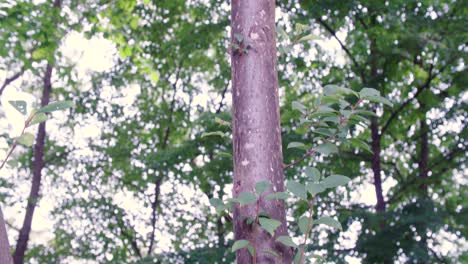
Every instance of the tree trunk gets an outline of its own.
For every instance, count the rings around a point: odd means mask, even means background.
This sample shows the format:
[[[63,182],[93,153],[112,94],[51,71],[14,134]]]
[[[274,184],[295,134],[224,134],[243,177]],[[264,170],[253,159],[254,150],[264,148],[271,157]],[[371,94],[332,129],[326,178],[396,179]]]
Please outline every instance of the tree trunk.
[[[8,239],[8,235],[6,230],[5,221],[2,212],[1,207],[0,210],[0,263],[3,263],[8,264],[12,263],[10,252],[10,249]]]
[[[20,264],[24,263],[24,258],[28,243],[31,230],[33,217],[36,206],[39,199],[39,194],[41,185],[42,171],[45,165],[44,160],[44,151],[46,132],[46,121],[39,124],[36,140],[33,151],[33,172],[31,190],[27,202],[26,211],[22,226],[20,230],[15,251],[13,257],[14,264]],[[47,63],[47,64],[43,80],[43,88],[41,100],[41,105],[42,107],[49,104],[52,85],[53,59]],[[58,10],[61,8],[61,0],[54,0],[52,8]],[[58,20],[54,19],[56,25]]]
[[[271,190],[279,192],[284,190],[284,181],[278,91],[278,81],[276,63],[275,1],[269,0],[232,0],[231,5],[231,39],[233,46],[231,51],[233,98],[233,131],[234,165],[233,196],[237,197],[242,192],[254,192],[254,187],[257,182],[268,181],[273,184]],[[234,228],[236,240],[243,239],[249,240],[256,248],[258,253],[255,263],[292,263],[292,249],[274,241],[277,236],[287,234],[287,228],[285,216],[285,207],[282,201],[260,199],[259,206],[261,211],[265,211],[274,219],[281,221],[281,226],[277,229],[275,237],[271,237],[267,232],[260,230],[256,236],[253,231],[253,226],[246,223],[246,216],[256,217],[256,205],[236,206],[234,210]],[[252,258],[247,249],[242,249],[236,252],[237,263],[253,263]],[[278,258],[262,252],[266,250],[271,250],[279,254]]]
[[[381,163],[380,159],[381,147],[380,148],[381,140],[381,136],[379,133],[378,122],[376,118],[371,119],[371,146],[373,154],[372,157],[372,169],[374,177],[374,184],[377,202],[376,207],[376,211],[380,213],[381,212],[385,212],[386,206],[385,201],[383,195],[382,185],[381,172]]]
[[[44,149],[46,133],[46,122],[39,123],[39,126],[36,141],[33,152],[33,175],[31,188],[27,203],[26,211],[22,227],[20,231],[13,259],[15,264],[20,264],[24,263],[24,257],[29,239],[32,223],[34,213],[39,197],[39,193],[41,185],[42,171],[44,167]],[[41,106],[46,106],[49,102],[51,89],[52,89],[51,79],[53,67],[48,63],[44,77],[44,84],[41,102]]]

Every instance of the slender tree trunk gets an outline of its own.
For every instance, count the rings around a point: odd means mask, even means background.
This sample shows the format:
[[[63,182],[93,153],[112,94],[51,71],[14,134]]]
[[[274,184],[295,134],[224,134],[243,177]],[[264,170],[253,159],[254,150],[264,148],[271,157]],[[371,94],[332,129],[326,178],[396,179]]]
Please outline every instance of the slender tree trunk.
[[[10,264],[12,261],[10,253],[10,249],[8,239],[8,234],[7,234],[5,222],[1,208],[0,209],[0,263]]]
[[[382,187],[381,168],[381,163],[380,159],[381,151],[381,136],[377,117],[372,118],[370,127],[371,131],[371,146],[373,154],[372,159],[372,168],[374,179],[374,184],[376,195],[377,204],[376,205],[376,212],[384,212],[386,208],[386,205],[384,200]],[[377,59],[378,54],[377,53],[376,39],[371,36],[370,47],[370,81],[369,86],[377,89],[378,68]],[[383,227],[383,222],[380,226]],[[375,19],[374,17],[372,21]]]
[[[237,50],[234,46],[231,52],[233,97],[233,121],[234,177],[233,196],[237,197],[242,192],[254,192],[254,187],[257,182],[264,181],[271,181],[273,187],[269,191],[284,191],[283,161],[281,143],[281,134],[279,108],[278,87],[275,29],[275,1],[269,0],[231,0],[231,15],[232,43],[240,46]],[[253,231],[253,225],[247,225],[245,216],[256,217],[256,205],[236,206],[234,210],[234,228],[236,240],[243,239],[249,240],[256,248],[258,253],[256,263],[292,263],[292,249],[285,246],[275,241],[276,236],[287,234],[287,228],[285,216],[285,207],[283,201],[260,199],[259,206],[261,210],[266,212],[274,219],[281,221],[282,225],[278,228],[274,238],[260,229],[256,236]],[[246,249],[242,249],[236,252],[237,263],[253,263],[252,258]],[[279,254],[278,258],[262,252],[266,250],[272,250]]]
[[[35,145],[33,149],[33,171],[31,188],[27,203],[26,211],[22,226],[20,230],[15,251],[13,257],[14,264],[20,264],[24,263],[25,254],[29,240],[35,208],[38,203],[42,177],[42,170],[45,166],[44,157],[44,150],[46,134],[46,121],[39,124]],[[48,62],[46,68],[43,80],[43,90],[41,100],[41,107],[49,104],[52,87],[52,82],[53,60]],[[61,0],[54,0],[52,8],[58,11],[61,7]],[[56,24],[58,20],[54,20]]]
[[[376,196],[377,203],[376,206],[376,211],[380,213],[381,212],[385,212],[386,206],[383,195],[382,185],[381,172],[381,163],[380,159],[381,149],[381,136],[379,133],[378,122],[376,118],[371,119],[371,146],[373,154],[372,157],[372,168],[374,179],[374,185]]]
[[[425,116],[424,114],[424,118],[420,120],[420,130],[421,135],[420,140],[420,149],[419,170],[419,176],[424,182],[428,177],[428,173],[429,171],[428,166],[429,154],[428,125],[427,125]],[[423,192],[423,196],[427,196],[427,185],[426,183],[422,183],[420,187],[421,191]]]
[[[423,116],[420,121],[420,150],[419,155],[420,155],[418,163],[419,167],[419,177],[422,181],[422,183],[419,187],[420,193],[419,201],[423,203],[427,202],[429,200],[428,191],[428,187],[426,181],[428,177],[428,173],[429,171],[428,167],[429,155],[429,128],[426,122],[427,121],[426,114],[426,107],[424,103],[419,100],[420,108],[423,112]],[[421,228],[421,234],[420,232],[421,239],[419,243],[421,247],[425,252],[427,257],[430,255],[428,246],[427,241],[428,238],[427,233],[427,223],[423,222]],[[426,261],[430,260],[428,257]]]
[[[46,121],[39,124],[36,140],[33,151],[33,171],[32,184],[27,203],[26,211],[22,227],[20,231],[13,259],[15,264],[19,264],[24,263],[24,257],[29,239],[34,212],[39,198],[39,193],[41,185],[42,173],[45,164],[44,161],[44,151],[46,132]],[[46,106],[49,102],[52,86],[51,81],[52,72],[53,68],[51,64],[48,64],[44,76],[44,84],[41,102],[41,106]]]

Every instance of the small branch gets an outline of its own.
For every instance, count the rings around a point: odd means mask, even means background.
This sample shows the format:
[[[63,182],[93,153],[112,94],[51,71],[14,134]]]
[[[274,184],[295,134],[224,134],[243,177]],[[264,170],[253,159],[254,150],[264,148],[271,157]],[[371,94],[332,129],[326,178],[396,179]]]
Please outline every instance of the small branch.
[[[224,88],[221,96],[221,100],[216,111],[216,114],[220,113],[221,110],[224,105],[224,103],[225,95],[229,86],[230,82],[231,81],[228,81]]]
[[[304,241],[300,250],[300,254],[298,262],[300,264],[302,264],[302,261],[305,249],[309,235],[313,226],[313,218],[314,212],[313,208],[315,200],[315,197],[313,197],[311,201],[308,203],[310,211],[309,209],[309,213],[310,213],[308,220],[307,228],[305,236]]]
[[[390,117],[382,128],[381,133],[382,134],[388,129],[391,123],[406,106],[419,96],[422,91],[428,88],[432,80],[433,80],[438,76],[445,71],[445,69],[457,58],[451,58],[437,73],[433,74],[432,73],[434,66],[433,64],[430,64],[429,73],[429,75],[426,81],[423,85],[418,88],[416,93],[413,97],[408,99],[402,104],[401,104],[399,108],[392,113]]]
[[[299,163],[305,159],[315,154],[317,152],[312,148],[305,154],[300,158],[288,164],[283,164],[283,169],[287,169]]]
[[[355,58],[350,51],[338,37],[335,32],[334,29],[332,29],[330,25],[329,25],[324,21],[320,18],[316,18],[317,22],[325,28],[337,41],[341,47],[352,61],[356,68],[360,70],[362,70],[361,66],[359,64]]]
[[[11,83],[17,79],[21,76],[23,75],[24,71],[25,70],[21,70],[21,71],[15,74],[11,77],[10,78],[6,78],[3,84],[0,88],[0,96],[1,96],[6,87]]]

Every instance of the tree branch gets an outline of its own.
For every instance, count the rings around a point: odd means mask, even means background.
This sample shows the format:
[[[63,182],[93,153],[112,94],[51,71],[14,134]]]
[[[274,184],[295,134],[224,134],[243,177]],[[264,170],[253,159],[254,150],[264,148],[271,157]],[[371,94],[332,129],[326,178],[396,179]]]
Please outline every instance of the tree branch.
[[[390,117],[382,128],[381,133],[382,134],[388,129],[391,124],[392,121],[398,116],[401,111],[420,95],[422,91],[428,88],[429,88],[431,81],[433,80],[443,72],[450,64],[450,62],[454,60],[452,57],[452,60],[443,66],[437,73],[433,74],[432,73],[434,66],[433,64],[430,64],[429,73],[429,75],[426,81],[423,85],[419,86],[416,93],[413,97],[408,99],[403,103],[399,106],[399,108],[392,113]]]
[[[330,27],[332,26],[329,25],[324,21],[320,18],[316,18],[317,22],[325,28],[337,41],[341,47],[352,61],[356,68],[358,68],[361,72],[362,68],[357,61],[350,51],[338,37],[336,34],[335,30]]]
[[[163,177],[156,177],[154,192],[154,199],[152,202],[152,209],[151,228],[152,228],[148,250],[148,253],[150,256],[153,249],[155,238],[157,209],[159,205],[160,187],[162,183]],[[175,82],[172,85],[173,89],[173,93],[171,101],[170,109],[169,110],[170,114],[169,119],[169,124],[172,123],[173,115],[175,104],[175,98],[177,91],[177,84],[180,78],[181,66],[178,69]],[[169,143],[170,127],[171,126],[167,126],[165,130],[161,149],[165,149]]]
[[[6,87],[11,83],[17,79],[24,74],[24,70],[22,70],[20,71],[9,78],[6,78],[4,82],[0,88],[0,96],[1,96]]]
[[[309,157],[315,154],[317,152],[313,149],[310,149],[309,151],[300,158],[288,164],[284,164],[283,167],[283,169],[287,169],[299,163],[308,157]]]

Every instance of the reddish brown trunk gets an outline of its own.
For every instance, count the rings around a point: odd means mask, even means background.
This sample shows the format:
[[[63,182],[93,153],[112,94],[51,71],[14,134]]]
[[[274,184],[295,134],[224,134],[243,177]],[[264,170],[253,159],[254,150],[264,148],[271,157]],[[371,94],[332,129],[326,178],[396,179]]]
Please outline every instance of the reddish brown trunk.
[[[36,140],[33,151],[33,171],[32,184],[27,203],[26,211],[22,227],[20,230],[15,251],[13,258],[15,264],[19,264],[24,263],[24,258],[28,243],[31,229],[34,212],[39,198],[39,193],[41,185],[42,174],[42,170],[44,167],[44,149],[46,133],[46,122],[44,122],[39,124]],[[51,79],[53,67],[48,63],[44,77],[44,85],[41,102],[41,106],[46,106],[49,102],[51,89],[52,89]]]
[[[238,44],[240,48],[233,47],[231,57],[232,62],[233,110],[234,179],[233,196],[237,197],[241,192],[254,192],[254,187],[257,182],[268,181],[272,183],[274,191],[284,191],[283,161],[281,145],[281,136],[278,91],[278,80],[276,67],[275,10],[275,2],[270,0],[232,0],[231,5],[231,25],[232,33],[231,40],[233,44]],[[282,222],[281,227],[277,229],[275,237],[271,237],[267,232],[261,231],[255,236],[251,225],[246,224],[245,216],[255,217],[256,212],[255,205],[241,206],[236,206],[234,212],[234,227],[236,240],[243,239],[249,240],[258,250],[257,263],[292,263],[292,249],[274,241],[276,237],[287,233],[284,202],[261,199],[259,205],[261,210],[266,212],[273,218]],[[237,252],[237,263],[252,263],[252,258],[246,249],[242,249]],[[278,259],[262,251],[271,250],[279,254]],[[238,41],[241,35],[243,40]]]
[[[12,263],[12,261],[10,253],[10,249],[8,239],[8,235],[6,230],[5,221],[2,212],[1,207],[0,209],[0,263],[4,263],[7,264]]]

